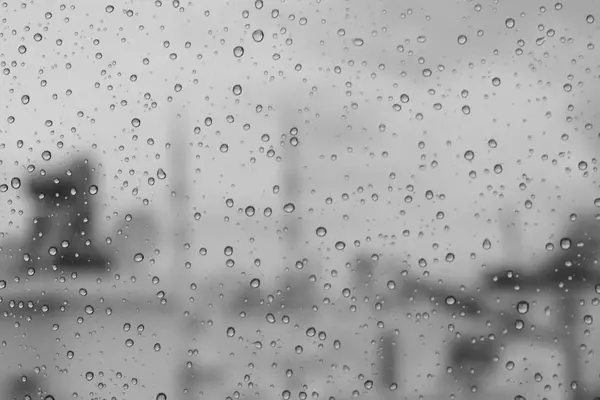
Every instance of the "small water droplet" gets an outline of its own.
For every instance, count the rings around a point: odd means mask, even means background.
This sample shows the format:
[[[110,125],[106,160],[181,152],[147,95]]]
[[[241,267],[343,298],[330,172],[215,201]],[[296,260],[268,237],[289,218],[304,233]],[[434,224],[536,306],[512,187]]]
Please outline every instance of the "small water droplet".
[[[15,177],[11,179],[11,187],[14,189],[19,189],[21,186],[21,180],[17,177]]]
[[[244,52],[244,48],[241,46],[237,46],[233,49],[233,53],[235,57],[239,58],[243,56]]]
[[[517,310],[519,314],[526,314],[529,310],[529,303],[525,301],[521,301],[517,303]]]
[[[252,33],[252,37],[254,41],[258,43],[263,41],[264,37],[264,34],[262,30],[258,29]],[[243,50],[242,53],[243,55]]]

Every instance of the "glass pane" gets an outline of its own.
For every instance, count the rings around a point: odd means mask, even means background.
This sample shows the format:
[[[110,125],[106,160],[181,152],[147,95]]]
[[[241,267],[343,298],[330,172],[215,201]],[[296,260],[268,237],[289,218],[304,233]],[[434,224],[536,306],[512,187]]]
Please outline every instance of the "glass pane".
[[[597,252],[600,235],[597,184],[598,114],[594,105],[600,66],[595,46],[599,5],[593,0],[561,3],[506,1],[374,1],[358,0],[190,2],[1,2],[0,53],[0,297],[0,398],[5,399],[313,399],[600,399],[600,365],[596,353],[600,337],[595,328],[600,289]]]

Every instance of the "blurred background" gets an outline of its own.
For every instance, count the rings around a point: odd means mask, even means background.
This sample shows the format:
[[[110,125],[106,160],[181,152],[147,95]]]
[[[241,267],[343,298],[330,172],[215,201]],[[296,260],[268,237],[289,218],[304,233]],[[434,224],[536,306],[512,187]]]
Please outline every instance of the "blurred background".
[[[0,388],[3,398],[186,399],[206,398],[321,399],[377,398],[394,399],[593,399],[600,396],[600,364],[595,354],[600,338],[595,328],[600,290],[597,261],[600,196],[596,179],[600,132],[596,124],[600,62],[595,46],[599,34],[600,4],[594,0],[559,3],[507,1],[369,1],[361,0],[186,2],[176,1],[110,2],[5,1],[0,4],[0,202]]]

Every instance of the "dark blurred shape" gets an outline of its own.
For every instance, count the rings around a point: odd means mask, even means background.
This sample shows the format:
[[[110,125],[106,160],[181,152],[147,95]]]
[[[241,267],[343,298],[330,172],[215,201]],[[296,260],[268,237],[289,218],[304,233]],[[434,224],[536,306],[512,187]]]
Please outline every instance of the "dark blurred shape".
[[[455,380],[469,390],[473,387],[477,387],[486,377],[490,375],[494,367],[493,363],[494,357],[497,353],[498,349],[497,343],[491,340],[469,339],[464,336],[452,342],[450,351],[447,356],[447,365],[452,368],[451,375]]]
[[[33,228],[32,241],[34,252],[40,254],[49,250],[41,248],[35,244],[43,245],[43,236],[50,236],[51,244],[56,250],[56,254],[50,254],[53,258],[52,262],[60,269],[66,270],[82,268],[86,270],[92,270],[105,269],[110,263],[110,258],[93,245],[94,227],[93,221],[95,200],[94,196],[99,190],[97,185],[93,178],[93,171],[87,158],[80,157],[73,160],[66,169],[51,171],[30,181],[28,187],[28,191],[35,203],[36,211]]]
[[[514,290],[517,286],[520,291],[543,290],[558,290],[562,292],[569,290],[578,290],[588,287],[593,287],[600,279],[600,275],[594,266],[597,264],[600,239],[600,223],[595,216],[582,216],[570,227],[554,249],[554,255],[548,260],[544,260],[541,265],[533,266],[502,266],[487,275],[486,282],[488,287],[495,289],[503,289]]]
[[[52,396],[44,391],[37,377],[32,377],[14,376],[9,378],[4,382],[3,387],[0,391],[2,394],[2,399],[13,400],[22,400],[37,399],[41,398],[44,399],[48,398],[53,399]]]
[[[549,291],[561,299],[562,305],[560,312],[561,319],[559,325],[564,330],[561,341],[567,359],[565,369],[567,373],[566,384],[577,382],[576,389],[572,390],[570,398],[574,400],[581,400],[585,398],[586,386],[581,380],[580,365],[578,354],[578,344],[573,333],[578,321],[578,310],[576,294],[580,290],[592,288],[600,281],[600,274],[597,268],[600,237],[600,222],[596,215],[582,215],[570,226],[554,248],[554,253],[549,260],[543,260],[542,265],[524,266],[501,266],[486,276],[486,286],[491,289],[506,291],[513,293],[530,293],[540,290]]]

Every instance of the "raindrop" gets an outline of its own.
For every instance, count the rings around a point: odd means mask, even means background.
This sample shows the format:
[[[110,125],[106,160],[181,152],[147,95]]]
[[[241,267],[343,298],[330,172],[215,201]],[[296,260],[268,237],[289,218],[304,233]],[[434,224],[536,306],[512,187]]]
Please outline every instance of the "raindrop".
[[[560,245],[563,250],[567,250],[571,247],[572,243],[570,239],[568,238],[562,238],[560,242]]]
[[[519,314],[526,314],[529,310],[529,303],[525,301],[521,301],[517,303],[517,310]]]
[[[238,84],[236,84],[235,86],[234,84],[233,91],[234,95],[238,96],[241,95],[242,91],[242,86]]]
[[[11,187],[14,189],[19,189],[21,186],[21,180],[17,177],[15,177],[11,179]]]
[[[91,185],[88,190],[89,194],[94,195],[96,195],[98,192],[98,187],[95,185]]]
[[[30,100],[30,96],[28,95],[23,95],[21,98],[22,105],[23,104],[25,105],[29,104]]]
[[[387,288],[390,290],[394,290],[396,288],[396,284],[395,281],[391,280],[387,282]]]
[[[134,257],[134,261],[140,263],[138,262],[142,262],[144,259],[144,255],[141,253],[136,253]]]
[[[335,248],[340,251],[345,249],[346,245],[343,241],[339,241],[335,244]]]
[[[469,150],[467,150],[464,155],[464,158],[469,161],[471,161],[473,160],[475,155],[473,151]]]
[[[132,126],[136,128],[140,126],[141,124],[141,123],[140,119],[136,118],[133,118],[131,121]]]
[[[164,180],[166,178],[166,174],[164,170],[161,168],[160,167],[157,171],[157,176],[160,180]]]
[[[450,296],[446,297],[445,301],[447,305],[454,305],[456,302],[456,298],[453,296]]]
[[[491,248],[491,244],[490,240],[486,238],[483,242],[482,245],[483,249],[485,250],[489,250]]]
[[[469,115],[471,112],[470,106],[466,105],[465,105],[462,107],[462,111],[464,115]]]
[[[595,19],[593,15],[587,15],[586,20],[586,22],[590,24],[594,23]]]
[[[515,25],[515,20],[512,18],[507,18],[505,22],[506,27],[510,29],[512,29]]]
[[[292,213],[295,209],[295,205],[293,203],[289,203],[285,205],[283,209],[286,213]]]
[[[233,53],[235,57],[239,58],[243,56],[244,52],[244,48],[241,46],[237,46],[233,49]]]
[[[235,329],[233,327],[229,327],[229,329],[228,327],[226,333],[228,337],[233,337],[235,334]]]
[[[318,227],[316,231],[317,236],[322,237],[326,236],[327,232],[326,228],[322,227]]]
[[[156,399],[157,400],[167,400],[167,396],[166,394],[161,392],[162,393],[157,394]]]
[[[247,206],[245,209],[245,213],[248,217],[252,217],[255,213],[255,208],[252,206]]]
[[[85,310],[86,314],[91,315],[94,313],[94,307],[90,305],[87,305],[85,308]]]
[[[252,37],[254,41],[258,43],[263,41],[264,37],[264,34],[262,30],[258,29],[252,33]],[[243,54],[243,49],[242,52]]]
[[[500,78],[496,77],[492,79],[492,82],[493,86],[500,86],[501,82]]]
[[[42,159],[45,161],[49,161],[50,160],[52,156],[50,151],[46,150],[47,151],[43,151],[42,155]]]
[[[457,40],[459,44],[459,45],[463,45],[466,44],[467,40],[467,37],[464,35],[460,35]]]
[[[87,378],[85,379],[89,381],[93,380],[94,376],[94,373],[90,371],[91,372],[87,372],[85,376]]]
[[[255,278],[251,280],[250,285],[253,288],[259,288],[260,286],[260,280],[257,278]]]

